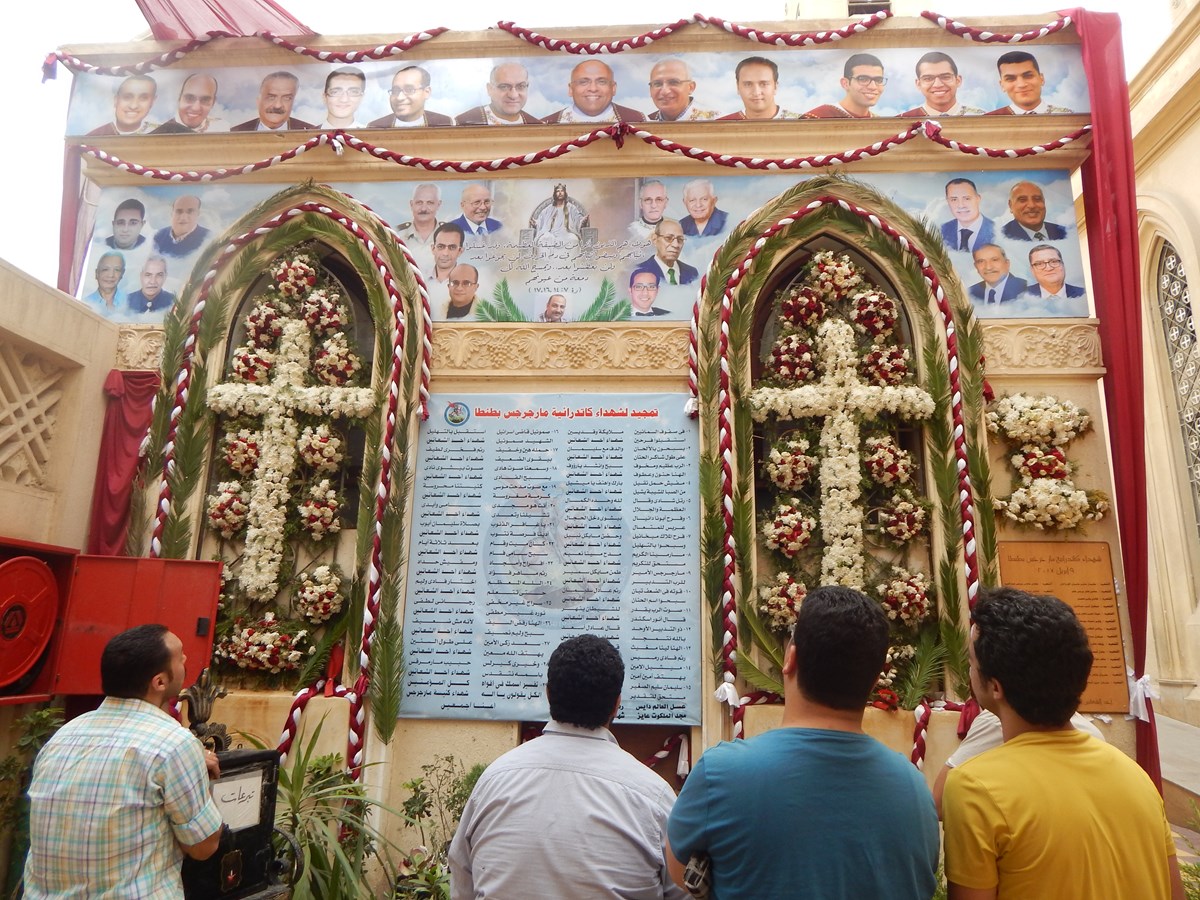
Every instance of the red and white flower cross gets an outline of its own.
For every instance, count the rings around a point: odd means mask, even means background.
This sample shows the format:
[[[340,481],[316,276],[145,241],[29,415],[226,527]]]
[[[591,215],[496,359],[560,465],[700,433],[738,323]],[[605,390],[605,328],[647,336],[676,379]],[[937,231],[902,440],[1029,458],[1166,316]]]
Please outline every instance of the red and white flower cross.
[[[298,414],[353,418],[363,418],[376,407],[372,389],[308,385],[313,336],[303,318],[285,319],[269,381],[254,383],[223,383],[210,389],[207,405],[217,412],[239,417],[262,417],[259,464],[251,479],[247,533],[239,581],[250,598],[267,600],[278,592],[278,579],[283,556],[284,523],[291,498],[289,487],[297,462]]]

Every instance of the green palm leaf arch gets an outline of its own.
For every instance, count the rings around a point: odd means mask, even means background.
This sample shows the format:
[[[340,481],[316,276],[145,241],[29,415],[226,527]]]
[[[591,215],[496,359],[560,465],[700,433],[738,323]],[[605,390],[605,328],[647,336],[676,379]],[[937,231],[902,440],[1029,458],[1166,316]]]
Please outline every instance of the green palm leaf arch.
[[[827,204],[766,239],[733,296],[728,333],[734,472],[732,495],[739,633],[739,670],[751,686],[779,692],[779,644],[756,608],[754,587],[756,569],[753,434],[748,405],[751,341],[755,301],[775,268],[801,246],[825,234],[872,259],[895,285],[913,324],[922,362],[921,383],[936,400],[936,409],[925,435],[940,541],[933,549],[936,588],[945,612],[927,651],[917,663],[916,682],[905,685],[910,699],[950,669],[956,677],[961,645],[953,632],[961,632],[965,603],[962,569],[962,531],[955,463],[951,446],[950,389],[942,316],[931,296],[915,256],[873,224],[835,204]],[[821,175],[802,181],[764,205],[736,227],[712,262],[700,303],[698,389],[701,410],[703,534],[701,568],[705,600],[709,604],[715,672],[720,670],[723,562],[720,480],[718,401],[720,378],[721,303],[728,279],[767,228],[821,196],[832,196],[871,211],[907,236],[927,256],[948,298],[959,346],[961,391],[968,446],[968,470],[975,494],[977,555],[983,583],[995,582],[995,530],[990,511],[990,477],[983,424],[982,332],[936,229],[909,214],[865,184],[840,175]]]
[[[190,324],[203,276],[217,264],[222,246],[299,204],[314,201],[356,222],[382,257],[400,291],[405,331],[400,348],[401,370],[400,398],[392,442],[392,489],[384,511],[380,598],[388,606],[372,646],[376,726],[385,740],[391,735],[398,706],[401,651],[394,610],[406,560],[404,539],[413,465],[411,450],[416,431],[421,364],[422,312],[415,276],[388,231],[361,204],[326,186],[307,183],[287,188],[249,211],[202,255],[164,327],[163,379],[149,433],[148,449],[138,477],[144,488],[141,504],[157,494],[175,392],[175,378],[182,365]],[[316,243],[340,253],[362,278],[374,329],[376,362],[372,384],[382,416],[395,334],[392,302],[366,245],[331,217],[308,211],[249,241],[224,261],[210,291],[197,330],[191,390],[180,415],[174,442],[174,467],[169,479],[173,499],[165,523],[162,555],[181,559],[195,554],[199,545],[195,495],[204,475],[212,439],[213,418],[204,401],[208,382],[223,369],[223,359],[213,351],[222,350],[239,302],[277,256]],[[352,582],[345,620],[330,622],[315,658],[301,675],[306,682],[318,674],[335,638],[345,633],[351,670],[357,662],[368,561],[372,547],[374,500],[381,470],[380,452],[385,422],[373,416],[363,424],[368,447],[364,460]],[[136,552],[146,552],[145,530],[129,543]]]

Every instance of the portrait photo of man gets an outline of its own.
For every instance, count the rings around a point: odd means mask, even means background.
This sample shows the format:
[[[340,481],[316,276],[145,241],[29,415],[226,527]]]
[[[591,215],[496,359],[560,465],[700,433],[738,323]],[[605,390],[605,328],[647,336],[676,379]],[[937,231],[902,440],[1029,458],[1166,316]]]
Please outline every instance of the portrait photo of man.
[[[348,128],[362,128],[366,126],[357,119],[357,112],[364,98],[366,85],[366,77],[362,70],[352,66],[345,66],[332,71],[326,78],[323,97],[327,112],[325,119],[318,127],[325,129]]]
[[[725,230],[728,214],[716,207],[717,199],[711,180],[706,179],[695,179],[684,186],[683,201],[690,214],[679,220],[684,234],[690,237],[706,237],[719,235]]]
[[[1014,50],[1002,54],[997,61],[1000,88],[1009,97],[1010,103],[985,114],[990,115],[1069,114],[1073,110],[1050,104],[1041,98],[1046,79],[1035,57],[1027,51]]]
[[[634,109],[614,103],[614,99],[618,86],[611,68],[606,63],[592,59],[578,64],[572,70],[567,90],[572,104],[542,119],[545,124],[561,124],[579,122],[640,122],[645,120],[644,114]]]
[[[541,120],[525,111],[530,85],[528,70],[521,63],[507,62],[493,66],[485,89],[490,100],[487,104],[475,107],[464,112],[455,118],[455,124],[460,126],[473,125],[504,125],[539,124]]]
[[[442,223],[436,218],[442,204],[440,188],[436,183],[420,183],[414,189],[409,203],[412,219],[397,226],[397,232],[409,247],[430,247],[437,229]]]
[[[1061,253],[1056,247],[1046,244],[1040,244],[1029,250],[1029,266],[1036,283],[1030,286],[1024,295],[1026,299],[1034,299],[1054,301],[1082,298],[1086,296],[1086,290],[1082,287],[1066,283],[1066,272]]]
[[[661,283],[671,286],[691,284],[699,278],[698,270],[682,261],[680,257],[686,238],[678,221],[664,217],[655,228],[650,237],[650,241],[655,249],[655,254],[637,265],[635,269],[652,271],[658,275]]]
[[[111,249],[127,251],[141,246],[147,239],[141,233],[145,220],[145,208],[142,202],[134,198],[122,200],[114,213],[112,224],[112,234],[104,240],[105,245]]]
[[[690,74],[687,64],[681,59],[673,57],[661,60],[652,67],[648,83],[651,100],[656,109],[647,116],[648,121],[687,121],[710,120],[717,118],[717,111],[701,109],[695,106],[694,97],[696,83]]]
[[[878,57],[868,53],[857,53],[846,59],[840,84],[845,93],[842,99],[836,104],[824,104],[805,112],[803,118],[868,118],[876,115],[872,108],[880,101],[887,81],[882,63]]]
[[[1010,191],[1008,205],[1014,219],[1005,223],[1002,229],[1003,235],[1010,239],[1020,241],[1034,241],[1061,240],[1067,237],[1067,229],[1060,224],[1045,221],[1047,209],[1043,190],[1033,182],[1021,181],[1014,185]]]
[[[529,227],[534,229],[534,238],[536,243],[543,246],[575,246],[581,242],[584,228],[590,228],[590,217],[586,209],[580,202],[569,196],[566,183],[557,183],[553,185],[551,197],[543,201],[536,207],[529,220]]]
[[[456,267],[464,247],[464,233],[462,227],[452,221],[440,225],[435,229],[431,246],[434,260],[433,281],[444,284],[448,279],[452,270]]]
[[[218,130],[215,126],[215,120],[212,116],[212,111],[217,99],[218,87],[217,80],[205,71],[188,75],[181,87],[178,99],[176,115],[156,128],[152,133],[156,134],[171,133],[205,133]]]
[[[120,286],[124,276],[126,266],[124,256],[118,251],[106,251],[100,256],[94,273],[97,289],[84,296],[83,301],[95,312],[108,318],[115,317],[121,313],[124,305],[125,295]]]
[[[448,320],[474,318],[474,306],[476,301],[479,281],[478,270],[472,265],[460,262],[451,272],[448,280],[449,300],[442,317]]]
[[[631,273],[629,284],[629,294],[632,308],[630,317],[653,317],[669,315],[670,310],[655,306],[659,289],[660,280],[657,270],[643,270],[639,269]]]
[[[664,183],[657,179],[644,179],[640,184],[638,191],[638,209],[637,216],[629,226],[629,234],[632,239],[640,241],[648,241],[655,228],[665,215],[669,200],[667,189]]]
[[[1026,291],[1028,284],[1025,280],[1010,273],[1011,264],[1003,248],[993,243],[977,244],[972,254],[974,266],[982,280],[970,286],[969,295],[975,305],[990,305],[1014,301]]]
[[[172,205],[171,224],[155,232],[153,239],[154,250],[165,257],[179,258],[187,256],[199,249],[210,236],[209,229],[199,224],[201,204],[200,198],[194,195],[184,195],[177,198]]]
[[[901,112],[901,117],[934,117],[985,114],[983,109],[958,102],[957,94],[962,85],[962,78],[952,57],[942,51],[930,51],[921,56],[916,65],[916,86],[925,99],[923,105]]]
[[[472,183],[463,188],[460,198],[461,215],[452,221],[461,228],[464,234],[466,248],[488,245],[490,237],[502,230],[503,225],[501,221],[490,216],[493,205],[492,191],[486,186],[478,183]]]
[[[941,225],[941,235],[949,250],[972,251],[978,245],[994,242],[995,236],[995,222],[981,213],[982,198],[974,182],[966,178],[953,178],[946,183],[945,192],[947,205],[953,218]]]
[[[256,118],[234,125],[230,130],[235,132],[256,131],[281,131],[310,129],[314,127],[311,123],[296,118],[291,115],[298,90],[299,80],[292,72],[278,71],[269,74],[262,80],[257,98],[258,114]]]
[[[548,299],[544,311],[538,315],[536,321],[543,323],[562,323],[566,322],[565,314],[567,307],[567,300],[565,296],[561,294],[553,294]]]
[[[147,119],[156,99],[157,91],[157,83],[150,75],[132,75],[122,81],[115,92],[113,100],[113,120],[88,132],[88,136],[104,136],[146,134],[153,132],[157,124]]]
[[[445,127],[455,125],[451,116],[425,109],[432,92],[431,76],[427,70],[419,66],[412,65],[400,69],[394,74],[388,94],[392,113],[368,123],[374,128],[433,127]]]
[[[172,307],[176,299],[174,294],[163,289],[167,275],[167,264],[165,258],[156,254],[148,257],[142,267],[140,274],[140,289],[130,293],[127,298],[127,307],[129,312],[134,315],[163,311]]]
[[[778,65],[773,61],[761,56],[753,56],[741,60],[735,68],[735,83],[744,109],[720,117],[719,121],[750,120],[774,120],[797,119],[799,115],[784,109],[775,102],[778,85]]]

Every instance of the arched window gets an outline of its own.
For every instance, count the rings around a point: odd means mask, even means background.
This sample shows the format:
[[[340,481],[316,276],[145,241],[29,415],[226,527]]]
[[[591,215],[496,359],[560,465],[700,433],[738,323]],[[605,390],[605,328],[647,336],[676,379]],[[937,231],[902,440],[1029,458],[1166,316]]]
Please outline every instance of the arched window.
[[[1200,523],[1200,361],[1185,269],[1180,255],[1170,242],[1163,241],[1158,255],[1156,296],[1166,355],[1181,433],[1184,456],[1194,507]]]

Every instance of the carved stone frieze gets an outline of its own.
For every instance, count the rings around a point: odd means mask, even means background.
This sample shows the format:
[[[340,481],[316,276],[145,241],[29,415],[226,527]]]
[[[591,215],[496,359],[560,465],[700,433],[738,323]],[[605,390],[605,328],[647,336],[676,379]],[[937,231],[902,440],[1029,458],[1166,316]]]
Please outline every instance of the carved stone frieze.
[[[610,325],[469,326],[437,324],[433,338],[433,369],[435,375],[480,374],[486,371],[553,371],[564,376],[575,373],[592,375],[603,371],[681,374],[687,370],[689,330],[686,322],[648,326],[616,324]]]
[[[1100,374],[1103,366],[1100,342],[1096,323],[1092,322],[1041,320],[1035,324],[1028,321],[1004,321],[990,320],[983,323],[983,329],[987,371],[990,375],[1027,373],[1031,370],[1091,370]]]
[[[0,343],[0,482],[35,487],[44,486],[49,481],[50,446],[55,433],[58,406],[63,394],[64,369],[29,350],[22,350],[5,343]]]
[[[116,367],[125,370],[157,370],[161,367],[164,344],[164,333],[161,328],[130,326],[126,326],[121,329],[118,339]]]

